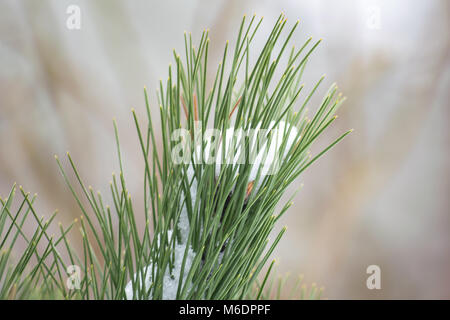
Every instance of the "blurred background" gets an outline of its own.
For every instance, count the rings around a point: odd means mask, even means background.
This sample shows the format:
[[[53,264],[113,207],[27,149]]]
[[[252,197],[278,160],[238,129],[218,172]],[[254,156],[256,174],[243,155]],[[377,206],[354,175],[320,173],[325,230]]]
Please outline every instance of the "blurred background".
[[[54,162],[54,153],[62,157],[69,150],[87,184],[107,195],[112,171],[118,172],[112,117],[117,118],[129,190],[142,209],[142,176],[143,164],[130,108],[144,115],[143,87],[147,86],[152,95],[152,110],[157,112],[155,92],[160,78],[166,79],[173,48],[183,52],[183,31],[191,31],[196,40],[204,28],[209,28],[211,41],[209,59],[213,70],[221,57],[225,40],[233,41],[243,14],[264,16],[264,21],[255,41],[263,43],[280,12],[284,12],[292,26],[298,18],[302,22],[292,41],[299,46],[310,36],[324,40],[309,62],[305,72],[306,88],[311,88],[323,73],[327,73],[326,82],[309,107],[317,106],[328,85],[335,81],[348,99],[339,112],[339,119],[320,140],[317,150],[351,127],[356,130],[297,180],[291,191],[304,182],[303,188],[279,226],[288,225],[288,231],[274,254],[278,261],[277,272],[282,276],[304,274],[306,282],[326,287],[324,296],[331,299],[357,299],[450,298],[450,131],[448,125],[450,117],[449,92],[450,70],[450,1],[356,1],[296,1],[188,1],[50,0],[32,1],[0,0],[0,193],[4,198],[15,181],[31,193],[38,192],[37,209],[47,216],[57,207],[60,220],[66,223],[81,215]],[[366,267],[374,264],[381,267],[381,290],[368,290]],[[81,29],[72,31],[66,27],[67,7],[74,4],[81,9]]]

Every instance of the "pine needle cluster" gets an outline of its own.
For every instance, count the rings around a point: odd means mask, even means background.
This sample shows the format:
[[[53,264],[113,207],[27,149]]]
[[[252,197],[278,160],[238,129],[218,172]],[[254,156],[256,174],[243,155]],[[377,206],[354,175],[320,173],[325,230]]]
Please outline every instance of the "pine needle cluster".
[[[85,185],[69,153],[65,164],[56,157],[60,170],[82,213],[82,219],[66,228],[60,225],[60,235],[51,237],[47,232],[54,218],[53,214],[47,222],[38,217],[33,207],[33,199],[20,188],[22,199],[16,213],[11,209],[16,187],[0,205],[0,298],[28,298],[32,297],[76,299],[216,299],[271,298],[270,290],[266,287],[274,262],[267,263],[287,228],[282,229],[273,240],[268,239],[276,223],[292,204],[291,199],[283,205],[280,201],[290,184],[313,163],[352,131],[347,131],[317,154],[312,155],[309,148],[336,119],[335,113],[343,101],[335,83],[329,88],[315,113],[308,117],[308,104],[324,78],[320,78],[311,91],[305,94],[302,77],[307,61],[320,42],[309,39],[298,48],[289,45],[299,21],[285,32],[287,21],[281,14],[259,53],[252,51],[252,44],[263,19],[243,18],[233,45],[226,43],[222,60],[215,72],[214,80],[208,79],[208,51],[210,42],[206,29],[195,46],[191,34],[184,34],[185,52],[179,54],[174,51],[174,64],[168,67],[168,81],[162,82],[158,91],[159,117],[152,114],[146,88],[144,92],[147,120],[142,125],[133,109],[132,113],[144,161],[144,212],[135,212],[132,198],[127,188],[117,125],[113,122],[121,173],[113,175],[110,187],[112,204],[106,205],[101,195]],[[82,253],[71,247],[68,234],[76,223],[82,235]],[[19,237],[26,245],[23,255],[14,260],[11,255]],[[24,235],[23,224],[32,217],[37,228],[32,236]],[[255,140],[245,133],[263,128],[263,141]],[[67,278],[67,269],[79,267],[79,279]],[[213,137],[207,134],[210,126],[220,133]],[[73,171],[76,181],[70,180],[65,170]],[[271,170],[265,170],[266,159],[271,159]],[[241,130],[239,135],[229,133],[229,128]],[[154,122],[159,122],[160,132],[155,131]],[[162,144],[162,150],[157,149],[158,142]]]

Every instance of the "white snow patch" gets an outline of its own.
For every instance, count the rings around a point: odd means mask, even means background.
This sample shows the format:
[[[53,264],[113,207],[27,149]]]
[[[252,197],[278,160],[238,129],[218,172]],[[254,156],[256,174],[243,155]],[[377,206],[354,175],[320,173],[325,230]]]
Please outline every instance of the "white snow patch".
[[[267,129],[266,134],[270,131],[274,132],[273,136],[267,139],[263,145],[259,147],[257,154],[254,157],[251,164],[252,165],[249,177],[249,181],[256,180],[259,168],[261,167],[260,180],[253,190],[257,191],[264,177],[277,171],[277,166],[281,164],[294,143],[299,140],[297,128],[284,121],[280,121],[274,128],[275,121],[271,121]],[[226,129],[224,165],[229,165],[234,168],[240,161],[241,151],[240,144],[244,143],[242,130],[236,130],[233,128]],[[219,177],[221,168],[223,146],[221,141],[217,148],[216,157],[216,166],[215,171],[216,177]],[[209,140],[205,145],[204,154],[205,158],[210,157],[211,143]],[[250,137],[250,150],[255,150],[257,141],[257,137]],[[284,149],[284,153],[280,156],[279,151],[283,143],[287,139]],[[261,122],[256,126],[255,130],[260,130],[262,135]],[[201,150],[197,150],[198,155]]]
[[[184,204],[180,214],[177,226],[179,228],[181,236],[181,243],[175,243],[173,269],[171,270],[167,265],[163,280],[163,300],[172,300],[176,299],[184,256],[185,256],[186,246],[190,228],[186,205]],[[184,286],[185,281],[194,260],[195,254],[191,247],[189,246],[186,256],[185,267],[184,265],[182,284]],[[192,166],[190,165],[187,170],[188,179],[191,184],[190,188],[191,198],[195,202],[197,190],[197,183]],[[145,274],[145,280],[143,288],[150,288],[153,281],[152,276],[152,271],[153,265],[149,264],[143,271]],[[130,280],[125,289],[127,300],[133,299],[133,284]],[[142,288],[141,275],[134,274],[135,283],[138,280],[141,288]],[[172,230],[168,230],[167,235],[169,240],[176,235]],[[158,238],[157,240],[159,245],[160,238]]]

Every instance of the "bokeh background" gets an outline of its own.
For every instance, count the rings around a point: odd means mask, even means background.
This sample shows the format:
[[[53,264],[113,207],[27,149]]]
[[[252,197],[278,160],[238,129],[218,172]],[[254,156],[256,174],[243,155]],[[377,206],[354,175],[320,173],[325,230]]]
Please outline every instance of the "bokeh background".
[[[87,183],[107,194],[112,171],[118,172],[112,118],[117,117],[129,189],[137,203],[142,203],[142,161],[130,108],[134,106],[139,114],[144,114],[143,86],[147,86],[152,94],[152,110],[157,111],[154,94],[160,78],[165,79],[173,48],[182,51],[184,30],[191,31],[195,39],[205,27],[210,29],[210,66],[218,64],[226,39],[233,41],[242,16],[256,14],[265,20],[255,42],[262,42],[280,13],[284,12],[292,24],[299,18],[302,24],[292,41],[299,45],[310,36],[325,39],[308,63],[304,80],[309,89],[322,74],[328,74],[321,95],[334,80],[348,99],[340,111],[338,121],[321,139],[319,145],[323,146],[345,130],[353,127],[356,131],[307,171],[296,183],[305,185],[280,224],[288,226],[288,231],[274,255],[278,260],[278,274],[305,275],[305,282],[325,287],[325,297],[347,299],[450,298],[450,245],[449,154],[450,8],[450,1],[387,1],[296,1],[186,1],[52,0],[30,1],[0,0],[0,195],[5,196],[15,181],[27,190],[38,193],[37,208],[46,216],[58,207],[60,221],[68,222],[81,215],[54,162],[54,154],[64,155],[69,149]],[[373,263],[381,267],[381,290],[368,290],[366,268]],[[81,7],[81,30],[68,30],[66,9],[71,3]],[[321,99],[318,94],[311,107]]]

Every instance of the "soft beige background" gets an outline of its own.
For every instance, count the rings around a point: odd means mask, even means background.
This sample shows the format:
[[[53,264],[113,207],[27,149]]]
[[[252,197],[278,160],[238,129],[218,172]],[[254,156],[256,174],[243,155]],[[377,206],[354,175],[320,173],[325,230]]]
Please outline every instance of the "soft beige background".
[[[111,118],[115,116],[118,121],[129,188],[137,202],[142,202],[142,162],[130,111],[131,106],[144,115],[142,87],[146,85],[154,95],[158,79],[167,77],[167,65],[172,59],[172,48],[182,50],[184,29],[198,36],[205,27],[211,30],[211,66],[217,65],[226,39],[232,41],[243,14],[263,16],[265,20],[256,41],[263,41],[279,13],[284,10],[291,24],[301,18],[301,26],[293,41],[300,45],[310,35],[325,39],[310,61],[305,80],[308,88],[325,72],[327,86],[336,80],[348,99],[335,126],[319,141],[323,145],[348,128],[355,128],[355,132],[298,180],[304,187],[281,223],[289,228],[275,255],[279,259],[278,273],[305,274],[306,282],[325,286],[325,296],[329,298],[450,298],[450,272],[449,151],[450,3],[446,1],[294,1],[97,1],[57,0],[28,1],[0,0],[0,194],[4,196],[15,181],[30,191],[39,193],[38,208],[46,215],[58,207],[61,221],[67,222],[80,214],[58,171],[53,154],[63,155],[69,149],[87,183],[107,194],[111,172],[118,171]],[[365,285],[367,265],[378,264],[382,272],[382,290],[368,290]],[[81,31],[71,31],[66,28],[66,9],[69,4],[80,5],[82,17]],[[371,28],[369,13],[375,9],[380,11],[380,28]]]

